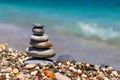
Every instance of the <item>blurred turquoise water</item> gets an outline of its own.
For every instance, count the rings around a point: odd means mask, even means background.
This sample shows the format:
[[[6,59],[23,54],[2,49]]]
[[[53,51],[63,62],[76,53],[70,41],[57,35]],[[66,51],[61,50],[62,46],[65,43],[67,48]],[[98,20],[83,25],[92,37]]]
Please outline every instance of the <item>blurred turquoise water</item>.
[[[73,35],[79,38],[85,38],[89,39],[105,41],[106,42],[115,44],[119,45],[120,35],[120,9],[120,1],[118,0],[102,0],[98,1],[94,0],[75,0],[77,1],[71,0],[28,0],[1,0],[0,3],[0,22],[3,23],[8,23],[12,24],[21,25],[28,27],[31,23],[38,22],[39,22],[51,27],[47,27],[50,29],[53,29],[57,31],[61,31],[61,33],[72,35]]]

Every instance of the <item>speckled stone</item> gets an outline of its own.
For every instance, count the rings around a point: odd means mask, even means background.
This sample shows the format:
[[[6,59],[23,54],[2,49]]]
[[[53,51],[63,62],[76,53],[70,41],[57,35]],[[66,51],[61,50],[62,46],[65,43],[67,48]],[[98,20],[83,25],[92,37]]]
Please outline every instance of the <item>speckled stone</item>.
[[[40,48],[47,48],[52,47],[52,45],[50,41],[42,42],[31,41],[30,43],[33,47]]]
[[[30,47],[26,49],[26,52],[28,56],[36,57],[43,58],[49,58],[55,56],[55,53],[53,49],[49,48],[45,49],[32,47]]]
[[[31,40],[36,41],[48,41],[49,38],[48,35],[44,34],[43,36],[33,35],[35,34],[31,35]]]

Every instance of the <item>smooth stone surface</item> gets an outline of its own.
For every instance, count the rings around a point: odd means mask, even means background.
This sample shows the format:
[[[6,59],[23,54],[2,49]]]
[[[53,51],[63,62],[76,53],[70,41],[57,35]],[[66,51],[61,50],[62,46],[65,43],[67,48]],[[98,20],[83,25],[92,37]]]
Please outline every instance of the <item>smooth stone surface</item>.
[[[34,27],[35,28],[32,28],[33,35],[34,34],[39,35],[43,35],[44,34],[44,30],[43,29]]]
[[[72,80],[70,78],[60,73],[55,73],[56,77],[57,80]]]
[[[53,60],[49,59],[42,58],[38,58],[34,57],[36,58],[31,58],[25,61],[24,64],[38,64],[45,65],[50,64],[54,65],[53,62]]]
[[[52,47],[52,45],[50,41],[44,42],[38,42],[32,41],[30,42],[31,46],[38,48],[47,48]]]
[[[62,55],[58,57],[57,60],[58,63],[63,63],[68,61],[74,63],[76,62],[74,58],[72,56],[68,55]]]
[[[44,34],[43,36],[33,35],[35,34],[31,35],[31,40],[36,41],[48,41],[49,38],[48,35]]]
[[[42,24],[36,23],[32,25],[35,27],[43,28],[45,26]]]
[[[50,48],[46,49],[41,49],[33,47],[30,47],[26,49],[26,52],[28,56],[36,57],[43,58],[50,58],[54,56],[55,56],[55,54],[54,50]]]

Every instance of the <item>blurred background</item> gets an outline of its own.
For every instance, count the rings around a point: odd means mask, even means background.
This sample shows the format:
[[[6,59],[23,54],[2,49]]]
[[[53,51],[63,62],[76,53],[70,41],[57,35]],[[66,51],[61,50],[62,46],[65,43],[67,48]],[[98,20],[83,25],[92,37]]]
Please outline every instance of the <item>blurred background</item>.
[[[45,25],[45,33],[49,36],[57,55],[53,58],[55,59],[60,55],[66,54],[69,55],[73,56],[76,60],[81,61],[87,61],[88,63],[95,64],[99,65],[104,64],[111,66],[113,66],[113,68],[120,69],[120,57],[119,59],[120,53],[120,1],[118,0],[0,0],[0,43],[8,43],[11,48],[13,48],[24,51],[24,50],[31,45],[29,45],[30,37],[32,33],[32,24],[38,22],[36,23],[41,23]]]

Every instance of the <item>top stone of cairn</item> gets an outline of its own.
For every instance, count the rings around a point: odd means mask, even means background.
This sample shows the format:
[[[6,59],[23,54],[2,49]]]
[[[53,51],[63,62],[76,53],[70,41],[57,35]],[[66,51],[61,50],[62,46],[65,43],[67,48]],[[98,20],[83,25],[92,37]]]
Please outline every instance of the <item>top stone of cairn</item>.
[[[37,23],[33,24],[34,27],[43,28],[45,26],[42,24]]]

